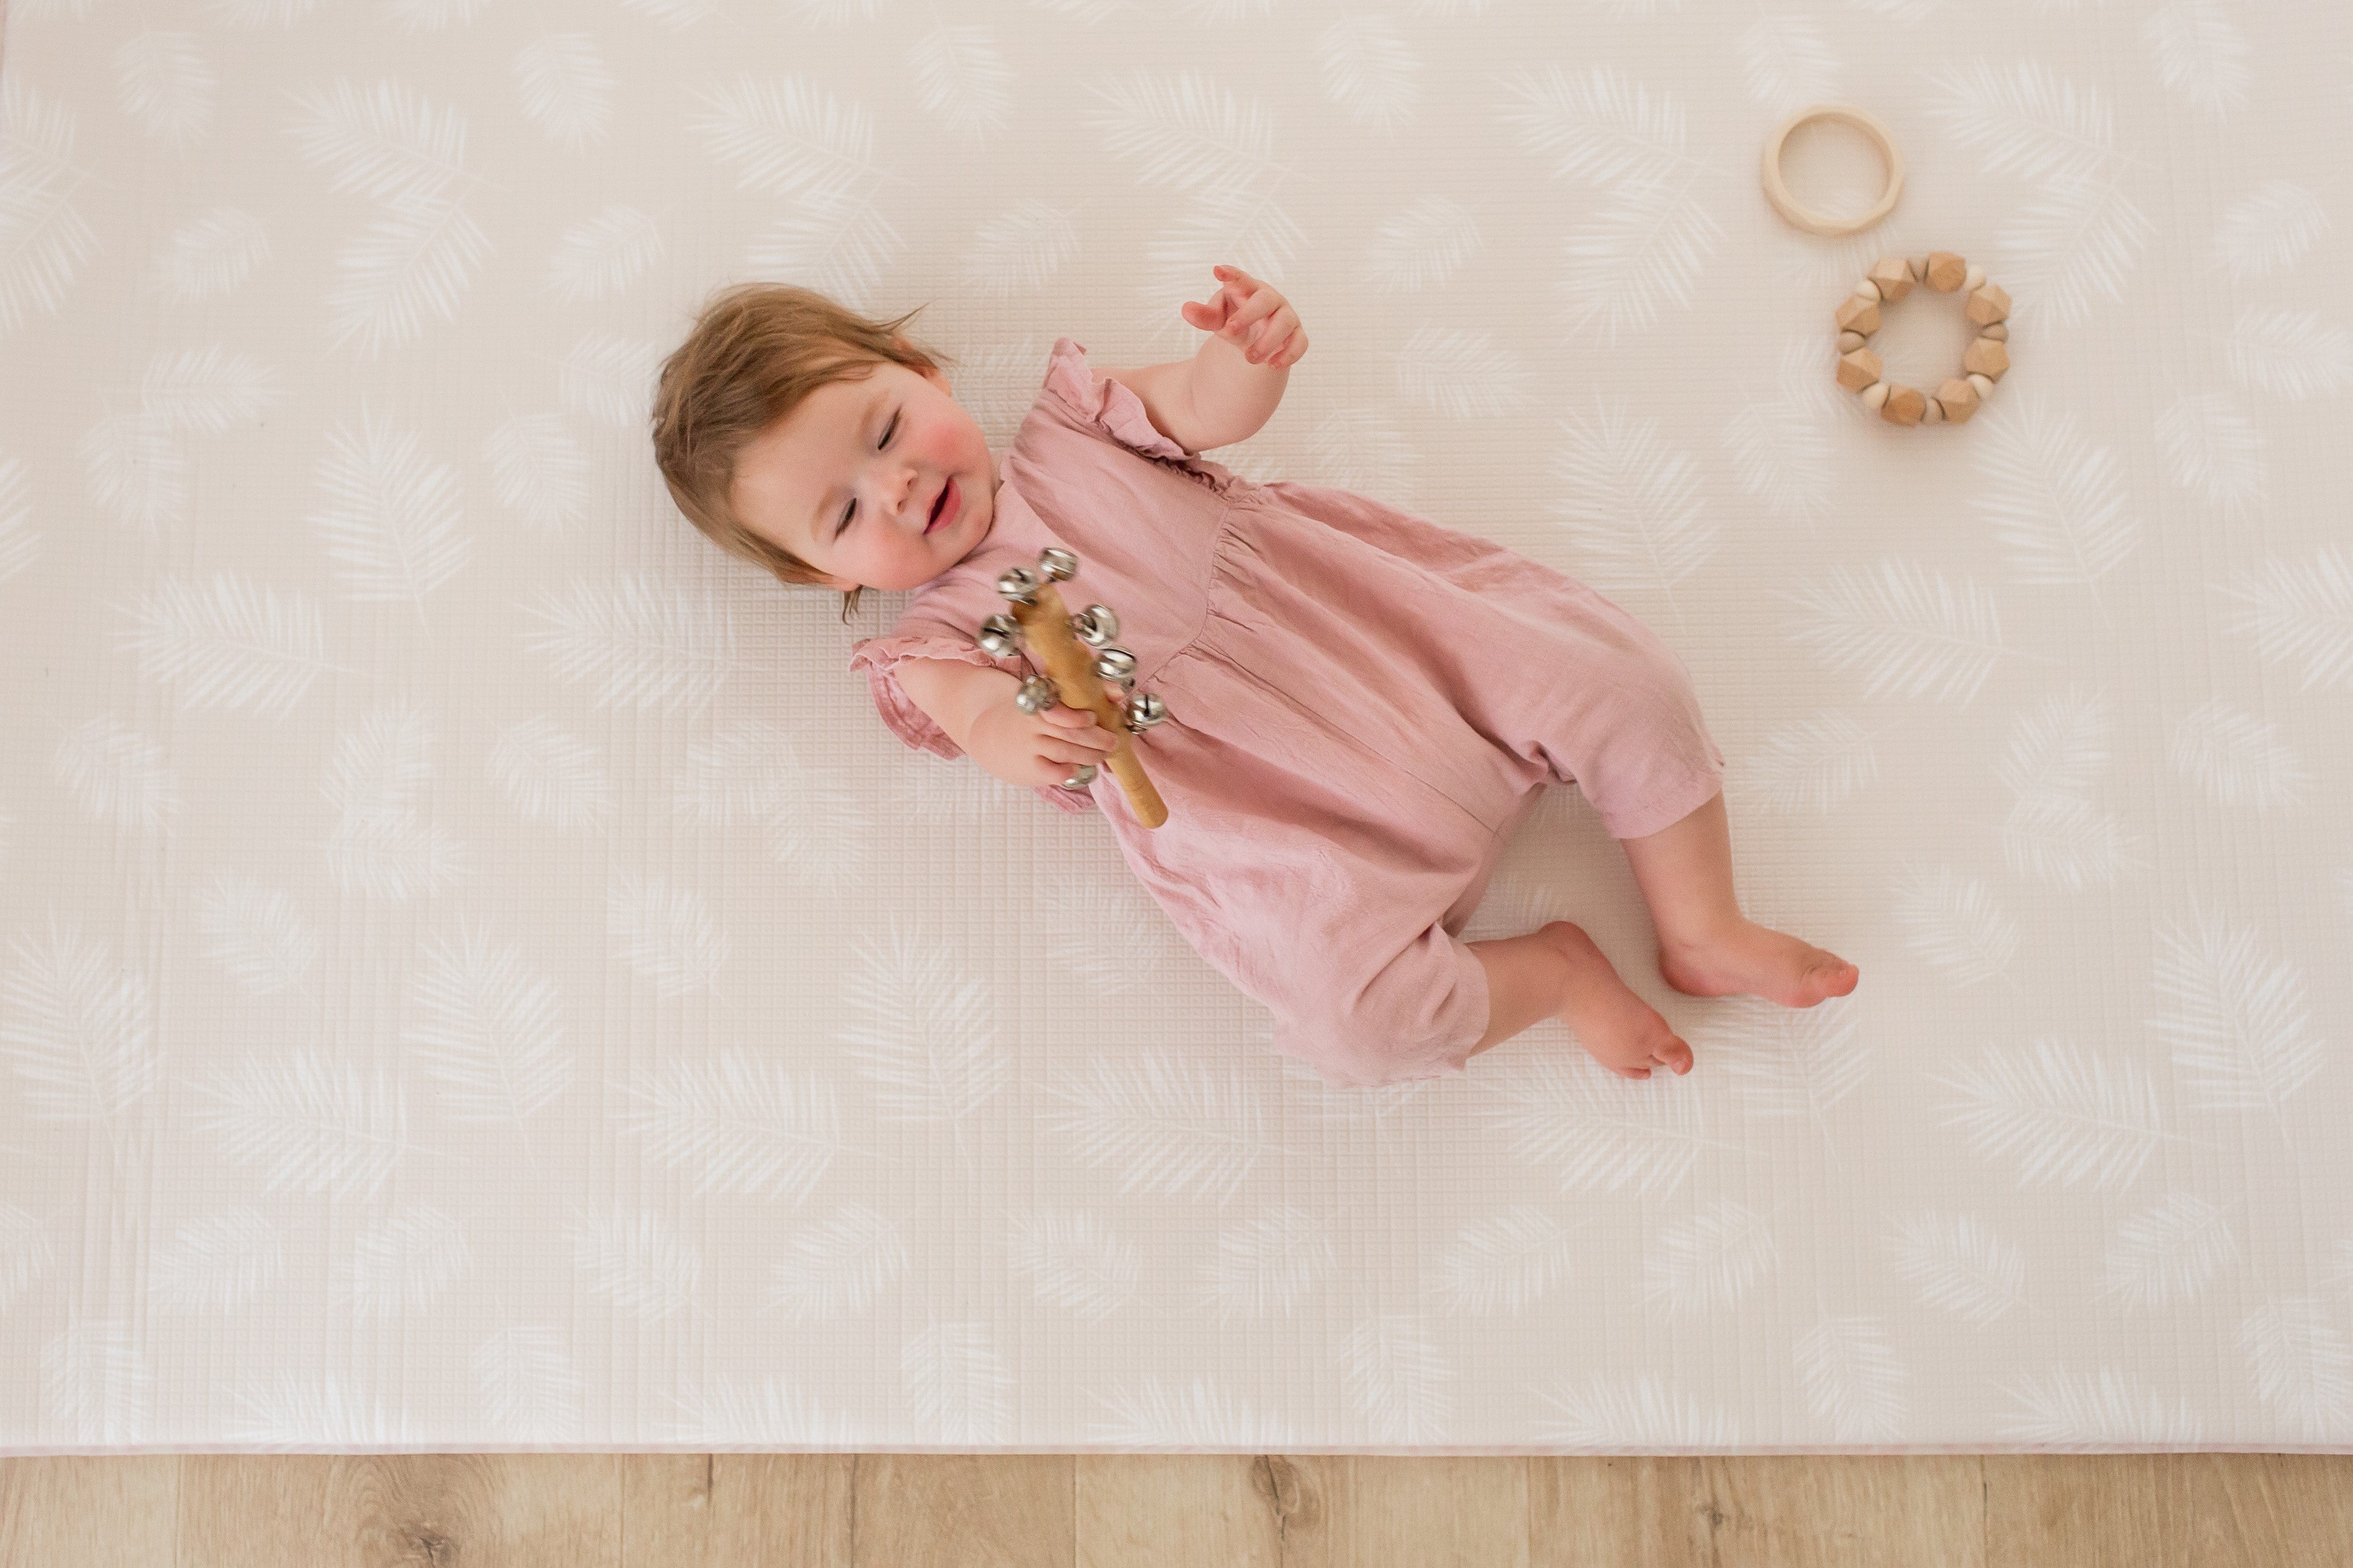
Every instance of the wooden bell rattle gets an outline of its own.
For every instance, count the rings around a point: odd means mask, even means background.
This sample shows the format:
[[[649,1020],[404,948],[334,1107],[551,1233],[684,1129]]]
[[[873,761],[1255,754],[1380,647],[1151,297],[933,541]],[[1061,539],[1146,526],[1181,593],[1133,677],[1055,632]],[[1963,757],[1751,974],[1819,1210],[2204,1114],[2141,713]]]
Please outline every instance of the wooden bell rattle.
[[[1075,616],[1069,613],[1054,584],[1075,576],[1078,557],[1066,549],[1051,546],[1041,552],[1037,574],[1017,565],[999,576],[996,590],[1011,604],[1011,614],[990,616],[976,635],[976,645],[993,657],[1004,658],[1025,647],[1047,675],[1029,678],[1016,692],[1016,704],[1030,715],[1060,704],[1087,709],[1118,741],[1107,760],[1139,822],[1147,829],[1160,826],[1169,816],[1128,737],[1169,717],[1162,700],[1149,693],[1124,695],[1124,706],[1111,698],[1104,682],[1115,682],[1125,694],[1134,680],[1135,658],[1131,651],[1109,644],[1118,630],[1116,616],[1100,603]],[[1061,784],[1064,789],[1084,789],[1098,776],[1096,765],[1086,763]],[[1099,650],[1091,660],[1086,647]]]

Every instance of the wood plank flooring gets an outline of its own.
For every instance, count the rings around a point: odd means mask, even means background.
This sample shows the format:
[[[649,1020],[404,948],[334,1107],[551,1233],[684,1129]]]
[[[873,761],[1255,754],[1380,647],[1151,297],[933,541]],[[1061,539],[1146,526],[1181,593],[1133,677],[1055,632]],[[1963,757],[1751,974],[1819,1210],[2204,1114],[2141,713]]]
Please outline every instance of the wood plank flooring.
[[[1704,1458],[1394,1458],[1285,1456],[718,1455],[178,1456],[0,1459],[0,1568],[2340,1568],[2353,1562],[2353,1456],[2211,1455],[1826,1457]]]

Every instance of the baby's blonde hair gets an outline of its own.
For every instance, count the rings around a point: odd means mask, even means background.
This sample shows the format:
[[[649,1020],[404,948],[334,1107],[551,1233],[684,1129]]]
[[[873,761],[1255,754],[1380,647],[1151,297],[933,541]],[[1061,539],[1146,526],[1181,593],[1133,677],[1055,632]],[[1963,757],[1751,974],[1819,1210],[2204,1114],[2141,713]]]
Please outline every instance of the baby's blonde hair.
[[[709,298],[685,341],[662,363],[650,419],[657,464],[679,510],[704,534],[729,552],[765,568],[787,585],[807,585],[822,575],[805,561],[745,527],[728,503],[738,455],[759,433],[787,416],[820,385],[871,375],[871,367],[890,361],[920,372],[935,369],[944,358],[899,339],[896,331],[924,306],[888,321],[873,321],[812,290],[790,285],[754,282],[727,287]],[[857,608],[862,586],[842,595],[844,622]]]

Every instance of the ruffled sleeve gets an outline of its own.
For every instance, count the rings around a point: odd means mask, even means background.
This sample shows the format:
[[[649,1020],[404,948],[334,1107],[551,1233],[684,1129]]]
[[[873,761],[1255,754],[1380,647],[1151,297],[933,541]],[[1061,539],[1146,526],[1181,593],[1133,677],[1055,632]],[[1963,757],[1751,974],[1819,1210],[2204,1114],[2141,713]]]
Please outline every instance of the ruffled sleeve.
[[[874,704],[887,726],[910,747],[953,761],[967,753],[903,690],[895,672],[899,665],[910,658],[942,658],[1020,675],[1010,660],[993,658],[967,637],[915,632],[861,639],[853,645],[849,668],[866,671]],[[1095,809],[1090,793],[1039,785],[1032,791],[1056,808],[1071,813]]]
[[[1231,471],[1219,463],[1187,452],[1152,423],[1140,397],[1126,384],[1096,374],[1088,363],[1085,346],[1071,337],[1059,337],[1051,352],[1043,388],[1082,425],[1142,456],[1170,463],[1214,489],[1225,491],[1236,482]]]

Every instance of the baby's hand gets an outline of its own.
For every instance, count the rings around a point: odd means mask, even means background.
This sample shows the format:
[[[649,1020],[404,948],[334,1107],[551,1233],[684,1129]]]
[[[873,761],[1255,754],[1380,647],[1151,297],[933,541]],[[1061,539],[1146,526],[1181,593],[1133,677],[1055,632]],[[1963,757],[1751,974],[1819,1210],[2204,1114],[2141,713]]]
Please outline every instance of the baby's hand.
[[[1099,724],[1092,710],[1058,705],[1033,715],[1026,713],[1009,697],[983,710],[966,740],[966,751],[990,773],[1011,783],[1028,786],[1060,785],[1082,764],[1102,763],[1122,739]]]
[[[1297,363],[1309,344],[1295,311],[1280,291],[1234,268],[1221,265],[1212,269],[1223,285],[1217,299],[1206,303],[1187,300],[1180,310],[1185,320],[1198,329],[1208,331],[1244,350],[1245,359],[1278,369]]]

